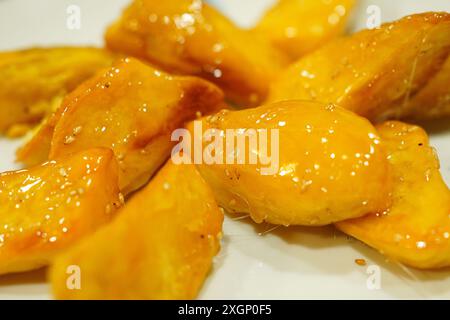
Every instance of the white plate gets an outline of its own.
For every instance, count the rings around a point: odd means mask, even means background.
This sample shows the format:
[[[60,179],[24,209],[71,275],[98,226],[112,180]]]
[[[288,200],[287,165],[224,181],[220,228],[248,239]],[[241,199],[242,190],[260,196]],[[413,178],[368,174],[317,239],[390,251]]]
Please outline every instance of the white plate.
[[[355,240],[351,240],[330,228],[279,228],[271,230],[266,226],[257,226],[247,219],[234,221],[227,218],[224,227],[225,236],[222,250],[216,260],[215,265],[200,295],[201,299],[250,299],[255,298],[282,299],[321,298],[331,299],[432,298],[450,298],[450,271],[425,272],[408,269],[386,261],[383,256]],[[74,44],[102,44],[102,36],[105,26],[116,17],[129,0],[0,0],[0,50],[39,45]],[[395,19],[407,14],[432,10],[450,11],[450,0],[396,0],[362,1],[353,24],[355,29],[364,28],[367,17],[366,9],[370,3],[380,6],[383,21]],[[26,274],[0,277],[0,299],[25,299],[50,298],[44,279],[44,272],[40,271]],[[225,13],[244,26],[250,26],[272,0],[210,0]],[[450,184],[450,124],[442,121],[425,125],[439,154],[445,179]],[[13,154],[19,142],[0,140],[0,170],[14,169]],[[66,27],[67,7],[75,4],[81,8],[81,30],[70,30]],[[380,288],[372,290],[367,285],[368,278],[367,269],[373,265],[380,267],[381,283]],[[354,264],[357,257],[366,259],[369,265],[364,267]]]

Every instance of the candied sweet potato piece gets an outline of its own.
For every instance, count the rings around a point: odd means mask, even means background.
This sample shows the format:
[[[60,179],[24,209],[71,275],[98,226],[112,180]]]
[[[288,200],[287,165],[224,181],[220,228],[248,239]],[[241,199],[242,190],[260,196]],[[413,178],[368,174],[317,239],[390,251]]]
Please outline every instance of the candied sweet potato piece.
[[[94,74],[97,70],[111,65],[114,56],[106,50],[94,48],[72,47],[58,47],[56,48],[39,48],[10,52],[0,53],[0,133],[5,133],[11,136],[16,136],[26,132],[22,129],[36,124],[45,116],[49,114],[58,107],[64,95],[72,90],[79,84]]]
[[[392,121],[379,125],[377,128],[388,152],[388,159],[393,169],[393,201],[390,209],[381,214],[373,214],[360,218],[343,221],[336,225],[339,229],[373,247],[392,259],[413,267],[424,269],[446,267],[450,266],[450,191],[443,180],[439,170],[439,163],[433,148],[429,146],[427,135],[420,127]]]
[[[203,136],[199,133],[200,127],[198,121],[188,126],[195,139],[203,139],[204,154],[203,159],[193,158],[201,174],[211,186],[221,206],[232,212],[248,212],[255,222],[266,221],[273,224],[294,225],[322,225],[365,214],[369,211],[383,211],[389,206],[390,176],[386,159],[375,129],[367,120],[339,107],[299,101],[288,101],[241,111],[226,111],[203,119],[201,125]],[[193,154],[185,145],[180,145],[179,149],[188,154]],[[223,148],[209,149],[210,142]],[[237,129],[230,133],[228,129]]]
[[[49,273],[55,297],[62,299],[190,299],[195,298],[211,266],[213,258],[219,249],[223,216],[216,203],[212,193],[193,165],[176,165],[169,161],[146,187],[129,200],[114,221],[58,258]],[[68,277],[66,270],[69,265],[79,265],[81,289],[77,290],[68,290],[66,284]]]
[[[27,155],[33,154],[35,149],[48,148],[48,143],[51,139],[49,159],[73,152],[94,147],[104,147],[111,148],[119,161],[119,181],[120,189],[127,194],[143,185],[165,161],[168,157],[173,144],[170,137],[172,131],[183,126],[185,121],[191,120],[200,114],[208,114],[223,106],[223,95],[220,89],[205,80],[193,77],[175,77],[159,71],[132,58],[119,61],[110,69],[101,72],[81,85],[66,97],[60,108],[40,131],[19,154],[21,159],[27,159]]]
[[[114,208],[121,204],[118,186],[118,168],[113,153],[107,149],[92,149],[51,161],[30,169],[4,173],[0,174],[0,200],[2,204],[0,208],[0,274],[36,269],[50,263],[56,255],[96,229],[111,219]]]
[[[292,62],[310,52],[332,39],[344,33],[348,18],[355,4],[355,0],[279,0],[272,8],[267,11],[254,30],[264,36],[269,38],[273,45],[281,51],[287,54]]]
[[[379,29],[361,31],[351,36],[333,41],[322,48],[304,57],[284,71],[278,80],[273,83],[269,101],[304,99],[335,103],[370,119],[376,121],[391,117],[401,117],[408,114],[408,102],[442,69],[450,51],[450,14],[432,12],[409,16],[395,22],[382,25]],[[434,101],[425,101],[423,108],[431,108]]]
[[[149,0],[135,0],[123,13],[122,17],[108,29],[105,37],[107,45],[111,50],[133,55],[146,60],[170,72],[201,76],[219,85],[225,92],[228,98],[241,105],[256,105],[266,98],[270,82],[286,63],[284,55],[273,48],[268,41],[249,31],[241,30],[217,11],[200,0],[173,0],[169,1]]]

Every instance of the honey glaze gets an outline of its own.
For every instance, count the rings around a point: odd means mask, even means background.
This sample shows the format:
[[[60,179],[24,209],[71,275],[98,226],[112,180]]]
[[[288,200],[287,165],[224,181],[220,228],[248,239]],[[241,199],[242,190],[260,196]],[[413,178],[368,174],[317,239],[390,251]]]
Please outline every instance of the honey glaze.
[[[123,204],[118,188],[117,181],[118,168],[111,151],[104,149],[93,149],[64,158],[50,161],[41,165],[30,169],[4,173],[0,175],[0,200],[3,204],[0,210],[0,273],[29,270],[44,265],[49,262],[58,251],[65,248],[82,236],[88,234],[112,218],[112,213]]]
[[[419,127],[391,121],[377,126],[387,151],[387,159],[392,169],[393,182],[392,197],[392,203],[388,210],[383,213],[373,213],[361,218],[341,222],[337,224],[338,228],[384,253],[392,259],[419,268],[438,268],[450,265],[450,191],[443,180],[439,170],[439,163],[432,147],[430,147],[426,133]]]
[[[275,50],[265,38],[240,28],[227,18],[203,1],[194,0],[159,1],[135,0],[124,12],[121,18],[109,28],[105,36],[107,45],[111,49],[144,59],[172,73],[196,75],[207,79],[219,85],[225,92],[228,98],[238,104],[245,106],[256,106],[264,100],[268,92],[269,84],[288,62],[282,53]]]
[[[391,181],[390,170],[380,138],[376,130],[368,121],[334,105],[326,105],[300,101],[290,101],[277,103],[243,111],[226,111],[203,119],[203,126],[205,130],[212,128],[221,132],[217,136],[226,136],[228,129],[236,129],[244,135],[250,127],[260,132],[265,131],[273,167],[277,165],[275,172],[269,174],[262,172],[269,164],[260,162],[250,164],[251,155],[267,155],[267,150],[261,150],[261,143],[241,145],[237,144],[233,150],[226,150],[227,158],[236,160],[217,164],[200,164],[199,170],[216,191],[222,205],[230,211],[249,211],[253,219],[258,222],[266,221],[278,224],[322,225],[347,218],[360,216],[372,212],[383,212],[390,206]],[[238,155],[247,154],[247,162],[238,161]],[[278,141],[271,140],[275,129],[279,134]],[[277,149],[272,147],[274,143],[278,143]],[[230,142],[224,138],[224,144]]]

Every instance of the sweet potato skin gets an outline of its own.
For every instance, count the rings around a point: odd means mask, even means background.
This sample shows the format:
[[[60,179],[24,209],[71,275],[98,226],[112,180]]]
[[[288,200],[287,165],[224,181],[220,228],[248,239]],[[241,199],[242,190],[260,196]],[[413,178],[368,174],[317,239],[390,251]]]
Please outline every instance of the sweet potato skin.
[[[175,165],[169,161],[148,185],[129,200],[113,222],[60,257],[51,268],[49,275],[55,297],[59,299],[191,299],[195,298],[212,264],[212,259],[219,249],[223,214],[219,209],[209,188],[192,165]],[[81,275],[81,290],[68,290],[66,286],[67,275],[66,270],[69,265],[76,265],[80,267]]]
[[[57,47],[53,48],[38,48],[0,53],[0,133],[12,136],[17,136],[27,132],[24,129],[34,126],[45,116],[51,114],[59,105],[64,95],[73,90],[79,84],[94,74],[97,70],[111,65],[114,58],[112,54],[106,50],[86,47]]]
[[[112,151],[106,149],[92,149],[53,161],[25,170],[2,173],[0,177],[0,200],[2,204],[0,211],[0,274],[25,271],[45,266],[52,262],[55,256],[75,243],[83,237],[91,233],[100,226],[110,221],[116,207],[120,207],[120,201],[118,185],[118,167]]]
[[[213,112],[223,105],[223,95],[220,89],[205,80],[193,77],[175,77],[160,71],[131,58],[127,58],[115,63],[113,67],[101,72],[81,85],[77,89],[67,96],[57,112],[23,150],[19,157],[25,159],[51,140],[49,158],[53,159],[63,155],[94,147],[105,147],[113,150],[119,162],[119,184],[123,193],[127,194],[143,185],[164,162],[168,158],[173,142],[169,140],[172,130],[183,127],[185,121],[192,120],[198,115]]]
[[[249,146],[241,146],[237,142],[232,149],[223,152],[232,156],[230,160],[221,159],[222,163],[203,161],[198,166],[199,171],[214,191],[220,205],[228,211],[249,213],[256,222],[266,221],[273,224],[318,226],[365,214],[367,210],[374,211],[383,211],[389,206],[390,175],[383,150],[375,129],[367,120],[339,107],[300,101],[288,101],[241,111],[225,111],[202,120],[204,151],[209,144],[206,133],[208,129],[215,129],[217,133],[226,136],[226,130],[250,128],[265,131],[267,136],[267,152],[272,157],[274,172],[267,171],[263,174],[263,169],[269,169],[272,165],[262,164],[261,160],[250,162],[250,154],[265,154],[265,150]],[[272,145],[276,145],[276,138],[271,137],[275,129],[279,131],[278,148],[272,149]],[[245,154],[244,164],[238,163],[237,154]],[[191,123],[188,127],[192,136],[195,136],[195,126]],[[244,137],[248,132],[238,130],[238,136]],[[258,144],[265,145],[260,135]]]
[[[429,144],[427,134],[419,127],[398,122],[392,121],[376,126],[388,151],[388,160],[392,167],[394,183],[393,188],[393,200],[390,209],[382,214],[371,214],[361,218],[344,221],[337,223],[337,227],[344,232],[362,241],[381,252],[394,261],[400,262],[408,266],[423,269],[430,269],[446,267],[450,266],[450,191],[443,180],[439,170],[439,162],[433,149]]]
[[[123,13],[119,20],[109,27],[105,35],[106,43],[109,49],[144,59],[169,72],[179,74],[186,74],[199,76],[215,83],[224,90],[228,98],[235,103],[244,106],[257,106],[267,95],[270,83],[276,75],[287,63],[284,55],[273,48],[270,43],[258,35],[251,32],[240,29],[229,20],[203,1],[193,0],[177,0],[167,1],[145,0],[134,0],[131,4]]]
[[[450,51],[450,14],[431,12],[409,16],[395,22],[382,25],[380,29],[365,30],[350,36],[335,40],[301,59],[284,71],[272,86],[269,101],[300,99],[312,100],[335,103],[373,121],[379,121],[389,118],[401,118],[407,116],[411,108],[407,103],[442,69]],[[425,101],[424,109],[432,107],[433,101]]]
[[[272,8],[268,10],[258,24],[254,29],[255,32],[265,37],[269,38],[274,47],[287,55],[290,61],[294,61],[306,54],[318,48],[327,42],[343,34],[349,17],[355,4],[355,0],[333,0],[329,1],[315,0],[279,0]]]

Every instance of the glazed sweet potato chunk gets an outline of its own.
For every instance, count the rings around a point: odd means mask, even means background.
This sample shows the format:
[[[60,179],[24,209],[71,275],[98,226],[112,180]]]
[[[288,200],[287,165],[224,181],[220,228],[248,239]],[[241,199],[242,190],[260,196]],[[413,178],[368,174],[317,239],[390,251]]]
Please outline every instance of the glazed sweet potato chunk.
[[[39,48],[10,52],[0,53],[0,133],[5,133],[10,136],[17,136],[26,132],[28,128],[39,122],[42,118],[55,110],[59,105],[64,95],[72,90],[79,84],[94,74],[97,70],[111,65],[113,58],[112,54],[102,49],[75,47],[63,47],[59,48]]]
[[[188,126],[192,136],[203,141],[204,155],[202,160],[193,158],[201,174],[211,186],[221,206],[229,211],[249,213],[256,222],[266,221],[273,224],[294,225],[322,225],[365,214],[369,211],[383,211],[389,206],[390,178],[387,161],[375,129],[367,120],[336,106],[297,101],[279,103],[241,111],[225,111],[203,119],[202,123],[194,122]],[[188,154],[193,154],[185,145],[180,145],[179,149]],[[200,125],[203,133],[199,133]],[[209,149],[212,143],[214,148]]]
[[[274,46],[282,52],[288,55],[290,61],[294,61],[317,48],[332,39],[344,33],[348,18],[355,4],[355,0],[279,0],[264,16],[255,28],[255,32],[259,33],[268,38]]]
[[[254,33],[240,29],[217,11],[200,0],[173,0],[169,1],[149,0],[134,0],[130,6],[124,11],[122,17],[107,30],[106,37],[107,46],[112,50],[139,57],[148,61],[170,72],[184,74],[196,75],[207,79],[219,85],[225,92],[228,98],[241,105],[256,105],[266,97],[270,82],[286,63],[284,56],[279,52],[271,47],[270,43]]]
[[[210,189],[192,165],[175,165],[169,161],[146,187],[129,200],[114,221],[57,259],[49,273],[55,297],[61,299],[190,299],[195,298],[211,266],[213,258],[219,249],[223,216],[216,203]],[[81,289],[69,291],[66,285],[68,277],[66,270],[71,265],[79,266]]]
[[[381,119],[402,117],[408,114],[408,103],[442,69],[450,51],[450,13],[425,13],[406,17],[398,21],[382,25],[379,29],[361,31],[351,36],[336,40],[301,59],[287,69],[273,85],[269,101],[275,101],[295,99],[304,99],[335,103],[370,119],[376,121]],[[423,108],[432,108],[435,101],[424,101]]]
[[[159,71],[134,59],[125,59],[120,61],[111,68],[98,74],[81,85],[66,97],[58,111],[19,154],[19,158],[37,160],[33,156],[35,150],[43,150],[51,144],[48,158],[53,159],[65,154],[94,147],[107,147],[113,150],[119,162],[119,184],[122,191],[126,194],[138,188],[147,181],[168,157],[173,144],[170,139],[171,131],[183,126],[185,121],[192,120],[198,115],[213,112],[223,105],[223,94],[216,86],[204,80],[193,77],[175,77]]]
[[[118,186],[118,168],[112,152],[107,149],[92,149],[55,160],[30,169],[4,173],[0,175],[0,200],[2,204],[0,208],[0,274],[36,269],[50,263],[56,255],[110,220],[114,209],[122,204]]]
[[[393,192],[393,202],[389,210],[380,214],[371,214],[361,218],[344,221],[337,224],[339,229],[375,248],[390,258],[410,266],[423,269],[446,267],[450,266],[450,191],[443,180],[439,171],[439,163],[433,148],[429,146],[428,138],[425,132],[419,127],[397,122],[387,122],[377,127],[388,151],[388,160],[392,167],[394,183]]]

